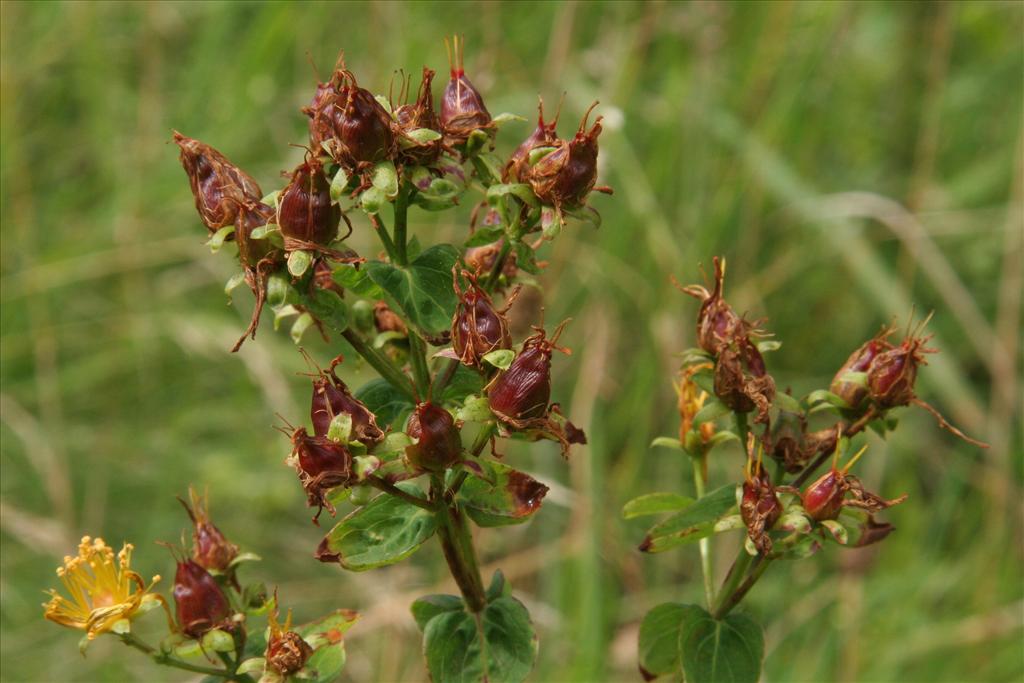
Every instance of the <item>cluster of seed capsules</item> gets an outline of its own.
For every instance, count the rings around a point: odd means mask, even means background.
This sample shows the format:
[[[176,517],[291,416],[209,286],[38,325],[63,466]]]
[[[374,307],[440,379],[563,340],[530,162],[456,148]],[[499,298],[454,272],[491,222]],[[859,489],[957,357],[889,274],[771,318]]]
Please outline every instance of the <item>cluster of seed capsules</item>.
[[[199,215],[211,234],[236,242],[244,278],[257,299],[250,324],[233,350],[255,335],[271,275],[289,275],[289,259],[299,251],[310,256],[312,277],[290,277],[293,285],[345,293],[331,274],[344,264],[358,269],[365,260],[341,243],[353,230],[342,201],[366,211],[377,230],[382,229],[367,198],[380,199],[374,176],[385,163],[393,166],[410,202],[429,210],[453,207],[430,193],[439,183],[465,186],[473,173],[481,175],[478,152],[491,147],[501,117],[492,118],[481,95],[464,73],[460,43],[456,38],[448,81],[436,109],[432,92],[435,71],[424,67],[415,100],[407,102],[410,85],[404,80],[396,103],[364,89],[341,57],[328,80],[318,84],[310,103],[301,109],[310,126],[307,152],[281,191],[265,197],[255,180],[206,143],[174,133],[183,166],[188,175]],[[470,367],[485,376],[484,396],[498,435],[550,439],[560,443],[564,455],[571,443],[585,443],[585,434],[563,417],[550,399],[550,369],[553,350],[569,351],[557,345],[562,325],[549,336],[540,325],[522,344],[509,364],[499,369],[483,360],[490,353],[513,350],[506,314],[519,289],[499,308],[491,298],[499,277],[504,286],[517,275],[516,252],[503,249],[505,239],[519,239],[517,247],[535,248],[521,238],[584,208],[591,191],[612,192],[596,185],[600,116],[590,125],[591,105],[573,137],[564,140],[556,135],[557,120],[545,121],[542,101],[536,128],[490,176],[490,182],[524,185],[537,201],[518,205],[517,233],[468,249],[451,274],[458,301],[450,330],[437,338],[424,335],[425,341],[444,348],[434,355]],[[403,433],[412,441],[401,447],[401,464],[374,457],[394,450],[396,442],[377,423],[377,417],[335,373],[340,356],[325,370],[316,368],[310,413],[314,429],[288,426],[293,449],[289,462],[295,467],[311,506],[334,513],[330,492],[359,484],[371,472],[391,483],[426,472],[438,472],[464,461],[460,424],[447,409],[420,395]],[[372,305],[372,321],[378,333],[409,335],[407,322],[382,300]],[[485,225],[493,225],[498,217],[493,209],[486,212]]]
[[[768,371],[757,339],[770,336],[760,328],[761,321],[750,321],[737,314],[724,297],[725,261],[715,258],[713,291],[696,284],[682,289],[701,301],[697,322],[697,340],[702,352],[698,362],[683,368],[680,387],[681,439],[699,449],[714,438],[713,422],[705,422],[696,427],[693,419],[707,398],[694,382],[693,376],[709,369],[713,377],[713,392],[716,398],[736,414],[754,413],[754,424],[764,424],[760,437],[749,434],[739,510],[753,548],[767,556],[772,550],[771,530],[810,531],[815,523],[838,534],[840,528],[833,524],[845,507],[867,511],[857,542],[861,545],[877,542],[893,531],[892,525],[875,521],[873,514],[904,501],[906,495],[889,500],[868,491],[849,471],[867,447],[863,448],[841,468],[838,461],[843,442],[872,424],[885,425],[888,410],[913,404],[922,406],[938,418],[941,426],[974,445],[984,447],[952,426],[913,392],[918,370],[936,350],[926,347],[929,337],[921,335],[927,319],[910,331],[898,345],[889,341],[896,328],[888,327],[854,351],[832,379],[827,396],[832,408],[842,419],[832,426],[815,430],[808,428],[808,412],[791,396],[777,397],[775,383]],[[775,485],[762,463],[765,452],[779,464],[779,471],[797,475],[793,486]],[[806,522],[794,526],[791,518],[782,530],[777,527],[786,510],[778,494],[791,494]],[[820,477],[799,489],[830,453],[833,465]]]

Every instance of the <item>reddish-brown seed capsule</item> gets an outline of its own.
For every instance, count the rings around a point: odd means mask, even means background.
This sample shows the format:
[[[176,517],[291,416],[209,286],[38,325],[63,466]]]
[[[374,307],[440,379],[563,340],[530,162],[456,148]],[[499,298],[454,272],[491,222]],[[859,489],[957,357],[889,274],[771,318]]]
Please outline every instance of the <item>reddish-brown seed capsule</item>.
[[[569,354],[568,350],[556,346],[557,340],[568,320],[559,325],[551,339],[547,339],[543,328],[534,328],[538,331],[523,342],[522,350],[516,355],[508,369],[499,373],[488,386],[488,397],[491,410],[501,419],[513,426],[546,416],[550,399],[551,382],[550,373],[552,352],[556,349]]]
[[[436,72],[424,66],[416,102],[409,104],[402,104],[395,109],[395,117],[399,129],[406,137],[401,150],[401,160],[405,163],[412,165],[428,166],[436,162],[440,155],[443,147],[441,139],[423,142],[417,141],[408,134],[421,128],[441,133],[440,120],[434,109],[432,91],[432,81]]]
[[[279,612],[277,594],[275,589],[273,606],[268,615],[269,636],[265,656],[268,668],[284,676],[288,676],[301,670],[313,653],[313,648],[297,633],[291,630],[292,626],[292,615],[289,609],[284,625],[278,622]]]
[[[741,319],[724,299],[724,280],[726,263],[724,258],[715,257],[713,260],[715,273],[715,284],[713,292],[708,292],[706,288],[700,285],[693,285],[683,288],[684,292],[702,301],[698,312],[697,327],[697,339],[699,347],[711,354],[717,355],[722,347],[731,343],[738,331],[742,329]]]
[[[877,356],[893,348],[887,339],[893,333],[893,328],[883,328],[875,337],[866,342],[853,352],[836,374],[830,385],[830,391],[841,398],[853,408],[858,408],[867,397],[869,393],[866,383],[850,382],[843,377],[849,372],[866,372]]]
[[[848,474],[850,469],[866,450],[866,445],[841,468],[837,468],[838,450],[830,470],[806,487],[801,496],[804,508],[812,519],[819,521],[836,519],[844,506],[860,508],[873,513],[903,502],[908,496],[904,495],[892,500],[887,500],[865,490],[858,478]]]
[[[574,138],[568,141],[562,140],[556,141],[554,149],[523,171],[522,178],[529,184],[542,203],[560,209],[572,209],[582,206],[590,192],[595,189],[597,173],[598,144],[597,140],[602,130],[601,117],[597,117],[589,132],[586,128],[589,115],[598,102],[594,102],[585,114]],[[606,187],[600,190],[610,192]]]
[[[313,393],[311,403],[311,416],[315,437],[326,437],[334,417],[343,414],[349,415],[352,421],[351,438],[364,444],[367,448],[371,448],[384,439],[384,433],[377,424],[376,417],[365,404],[355,398],[347,386],[335,373],[334,368],[343,360],[340,355],[332,363],[328,371],[321,371],[313,382]]]
[[[406,433],[417,442],[406,447],[406,457],[410,465],[419,471],[440,472],[457,463],[461,459],[462,446],[460,433],[451,414],[441,407],[428,401],[417,405],[407,424]]]
[[[182,499],[178,498],[188,514],[193,524],[193,540],[192,559],[199,565],[208,570],[226,571],[232,562],[238,554],[238,547],[228,541],[210,518],[206,499],[198,495],[195,490],[190,487],[189,494],[191,504]]]
[[[173,593],[179,627],[189,637],[198,638],[218,626],[227,625],[230,609],[227,598],[213,576],[195,561],[187,559],[177,563]]]
[[[715,395],[731,409],[736,412],[758,411],[757,421],[767,423],[769,410],[775,394],[775,386],[773,378],[767,373],[763,358],[756,346],[745,333],[736,333],[733,344],[720,347],[715,366],[714,381]],[[747,327],[741,323],[741,327]]]
[[[188,175],[197,210],[201,219],[211,233],[234,223],[241,202],[259,202],[262,192],[254,179],[232,163],[213,147],[175,131],[173,135],[174,142],[179,146],[182,166]]]
[[[459,275],[453,269],[453,282],[458,301],[452,324],[451,335],[454,352],[464,364],[474,367],[481,367],[482,357],[496,350],[511,348],[511,339],[505,314],[508,306],[503,310],[496,309],[490,297],[480,286],[475,275],[464,269],[461,274],[468,284],[464,290],[459,285]]]
[[[440,126],[449,144],[463,144],[473,131],[490,127],[492,119],[483,101],[482,97],[466,76],[463,66],[462,44],[458,36],[453,39],[454,47],[451,55],[450,79],[446,86],[441,99],[440,114]]]
[[[266,225],[275,219],[275,211],[271,206],[258,202],[244,203],[239,206],[234,235],[238,246],[240,263],[246,268],[255,269],[261,260],[270,256],[276,251],[272,243],[266,239],[254,239],[250,236],[255,229]]]
[[[898,347],[890,348],[879,353],[872,359],[867,370],[867,390],[875,403],[883,409],[907,405],[915,399],[914,387],[919,366],[926,364],[925,353],[935,353],[934,349],[925,348],[925,344],[930,337],[922,337],[911,334]]]
[[[750,540],[762,554],[771,553],[772,542],[768,533],[779,519],[783,511],[783,507],[775,491],[767,471],[760,469],[760,460],[756,465],[756,471],[752,473],[748,470],[743,486],[743,492],[740,508],[741,516],[747,528]]]
[[[314,156],[308,156],[306,160],[295,169],[289,183],[279,195],[277,210],[277,222],[286,241],[286,248],[292,245],[297,249],[328,245],[337,237],[341,214],[340,206],[331,202],[330,185],[323,171],[322,165]]]
[[[527,173],[530,167],[528,161],[530,153],[534,148],[557,145],[558,141],[556,130],[559,114],[557,113],[551,122],[545,123],[544,119],[543,100],[540,99],[538,107],[538,124],[534,130],[517,148],[512,154],[504,169],[503,178],[505,182],[527,182]]]
[[[338,102],[345,102],[341,109],[341,117],[334,120],[336,141],[340,142],[335,155],[335,160],[349,168],[360,168],[392,156],[395,148],[394,133],[392,129],[393,122],[389,114],[368,90],[358,86],[351,72],[346,72],[347,77],[339,91]]]
[[[350,484],[353,478],[352,465],[352,456],[346,447],[323,436],[309,436],[305,429],[300,427],[294,431],[291,438],[293,446],[292,461],[303,487],[307,494],[307,504],[311,507],[315,506],[319,508],[314,518],[315,523],[325,507],[333,516],[334,508],[325,496],[332,489]]]

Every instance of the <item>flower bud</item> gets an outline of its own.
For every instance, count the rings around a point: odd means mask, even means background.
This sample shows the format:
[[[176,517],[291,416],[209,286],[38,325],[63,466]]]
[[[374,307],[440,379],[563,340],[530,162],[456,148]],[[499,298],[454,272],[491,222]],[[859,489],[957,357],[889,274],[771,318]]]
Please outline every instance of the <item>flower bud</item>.
[[[441,472],[458,462],[461,458],[462,446],[460,433],[451,414],[443,408],[428,401],[417,405],[407,424],[406,433],[417,441],[406,448],[406,459],[416,469],[422,471]]]
[[[295,169],[289,183],[279,194],[277,209],[277,223],[285,240],[286,248],[306,248],[327,245],[337,237],[341,214],[340,206],[331,202],[330,185],[323,171],[322,164],[314,157],[308,156],[306,160]]]
[[[225,572],[238,554],[238,547],[227,540],[214,523],[210,520],[207,502],[205,498],[198,495],[194,489],[190,487],[189,494],[191,505],[179,497],[179,502],[183,505],[193,524],[193,540],[192,559],[204,569]]]
[[[598,146],[597,139],[602,131],[601,116],[597,117],[591,129],[587,132],[586,127],[590,113],[598,103],[594,102],[585,114],[574,138],[570,141],[560,140],[555,142],[555,149],[524,170],[521,175],[529,184],[542,203],[560,209],[572,209],[582,206],[590,192],[596,188]],[[597,188],[601,191],[611,193],[610,188]]]
[[[543,100],[540,99],[538,107],[539,112],[537,126],[534,130],[517,148],[512,154],[504,169],[503,176],[504,182],[525,182],[527,178],[527,173],[530,167],[528,161],[530,153],[534,148],[557,145],[558,141],[556,130],[559,114],[549,123],[544,122]]]
[[[830,387],[830,391],[841,398],[854,409],[858,408],[867,397],[869,393],[866,383],[851,382],[844,378],[848,372],[866,372],[871,364],[877,356],[893,348],[887,339],[893,332],[893,328],[883,328],[875,337],[861,345],[857,350],[852,353],[833,378]]]
[[[748,456],[740,508],[741,516],[747,528],[749,538],[759,552],[765,555],[771,552],[772,542],[768,532],[775,524],[783,512],[783,507],[776,493],[767,471],[761,468],[763,450],[759,448],[757,461],[753,463],[752,452]],[[748,443],[748,451],[752,451],[753,438]]]
[[[557,347],[556,342],[568,320],[559,325],[551,339],[547,339],[543,328],[534,328],[538,331],[523,342],[522,350],[516,355],[508,369],[501,371],[488,386],[487,393],[492,412],[504,421],[515,426],[521,426],[531,420],[542,418],[547,414],[550,400],[550,374],[552,351],[556,349],[568,354],[570,350]]]
[[[276,591],[275,592],[274,606],[268,615],[269,637],[265,655],[267,667],[283,676],[288,676],[301,670],[313,653],[313,648],[297,633],[291,630],[292,626],[292,612],[288,611],[285,623],[281,625],[278,621],[279,612]]]
[[[210,630],[227,624],[231,609],[228,600],[218,583],[210,573],[196,562],[190,559],[178,561],[173,590],[178,623],[182,631],[191,638],[199,638]]]
[[[316,437],[326,437],[333,419],[338,415],[346,414],[352,419],[351,439],[361,442],[369,449],[384,439],[384,433],[377,424],[376,417],[365,404],[355,398],[345,383],[335,374],[334,369],[342,359],[339,355],[327,371],[321,371],[314,380],[310,414]]]
[[[213,147],[175,131],[173,135],[174,142],[180,147],[180,162],[188,175],[197,210],[201,219],[211,233],[234,223],[241,202],[258,202],[262,196],[260,188],[254,179],[229,161]]]
[[[333,516],[334,508],[325,496],[332,489],[350,484],[353,478],[351,454],[346,447],[329,439],[325,436],[309,436],[305,429],[300,427],[294,431],[291,437],[293,446],[292,454],[289,460],[296,470],[302,485],[307,494],[307,503],[309,507],[317,506],[318,510],[314,518],[315,523],[325,507]]]
[[[458,274],[453,270],[453,284],[459,301],[453,318],[451,336],[454,352],[463,363],[471,367],[482,367],[482,357],[495,350],[511,348],[511,339],[504,310],[497,310],[489,296],[479,285],[476,276],[468,271],[461,271],[468,284],[465,290],[460,287]]]
[[[450,63],[450,79],[441,97],[440,125],[448,144],[452,145],[465,143],[471,133],[476,130],[490,127],[492,119],[479,93],[465,75],[463,64],[462,43],[457,35],[453,39],[453,51],[449,53]]]

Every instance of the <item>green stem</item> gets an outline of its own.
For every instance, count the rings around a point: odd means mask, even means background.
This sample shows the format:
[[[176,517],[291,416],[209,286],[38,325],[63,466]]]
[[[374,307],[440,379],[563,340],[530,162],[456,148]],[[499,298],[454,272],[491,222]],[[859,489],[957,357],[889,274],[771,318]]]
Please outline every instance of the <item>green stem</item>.
[[[722,612],[724,606],[731,601],[732,597],[741,583],[748,568],[753,560],[753,556],[746,552],[745,548],[741,547],[738,554],[729,571],[712,609],[712,616],[719,619],[721,614],[727,613],[728,609]],[[729,609],[735,604],[734,602]]]
[[[446,560],[452,575],[462,594],[467,607],[474,614],[481,612],[486,605],[486,595],[470,533],[465,517],[455,503],[449,503],[444,496],[444,484],[440,475],[433,475],[431,481],[431,496],[436,505],[436,516],[438,524],[438,534]]]
[[[400,185],[398,194],[394,202],[394,223],[393,238],[395,250],[395,263],[399,266],[404,266],[408,263],[407,240],[407,221],[409,190],[407,183],[403,180]]]
[[[482,184],[487,188],[499,182],[499,179],[493,177],[485,163],[476,155],[471,158],[471,162]]]
[[[159,664],[192,672],[229,679],[234,678],[234,673],[227,670],[188,663],[167,654],[140,640],[130,633],[120,635],[122,642],[142,652]]]
[[[397,264],[399,258],[396,245],[392,240],[385,225],[378,215],[370,214],[369,217],[375,228],[377,234],[391,262]]]
[[[771,558],[759,556],[758,560],[744,581],[727,594],[723,593],[719,603],[711,615],[716,619],[722,619],[737,605],[741,602],[747,593],[760,578],[772,562]],[[749,557],[745,550],[741,549],[741,553]]]
[[[436,508],[431,502],[403,490],[381,478],[375,475],[371,475],[365,480],[367,484],[381,491],[401,499],[414,505],[433,512]]]
[[[433,394],[440,397],[444,390],[450,382],[459,366],[461,361],[454,359],[444,359],[447,361],[438,372],[435,377],[432,387]]]
[[[702,538],[699,542],[703,580],[707,604],[710,610],[714,602],[714,595],[711,548],[710,538]],[[703,498],[705,494],[705,480],[706,452],[698,457],[691,457],[697,499]]]
[[[431,394],[431,379],[426,359],[427,347],[421,336],[415,331],[410,328],[408,336],[410,351],[410,362],[417,390],[421,400],[426,400]]]
[[[484,448],[490,440],[496,429],[496,424],[492,422],[485,425],[477,435],[473,445],[470,450],[473,457],[479,457]],[[451,501],[458,492],[469,475],[468,470],[464,469],[458,473],[445,494],[446,500]]]
[[[385,357],[366,343],[360,334],[351,328],[342,331],[342,335],[356,351],[372,367],[388,382],[410,400],[415,400],[415,393],[408,377]]]

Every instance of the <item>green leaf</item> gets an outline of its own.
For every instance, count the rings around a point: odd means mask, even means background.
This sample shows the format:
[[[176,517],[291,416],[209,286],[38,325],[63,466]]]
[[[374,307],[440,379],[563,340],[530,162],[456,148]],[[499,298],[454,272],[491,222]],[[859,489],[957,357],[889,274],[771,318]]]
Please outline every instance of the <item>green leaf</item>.
[[[438,140],[443,136],[440,133],[429,128],[417,128],[405,132],[406,135],[417,143],[423,145]]]
[[[842,409],[850,409],[852,408],[844,399],[829,391],[825,390],[817,390],[812,392],[806,397],[805,401],[808,406],[813,406],[820,403],[826,403]]]
[[[692,347],[685,350],[679,354],[682,366],[694,365],[713,361],[713,357],[706,351],[698,347]]]
[[[708,450],[714,448],[723,443],[731,441],[739,441],[739,437],[734,432],[727,430],[715,431],[717,432],[707,441],[706,445]]]
[[[225,294],[230,297],[233,290],[243,283],[246,275],[245,272],[238,272],[231,276],[225,284],[224,289]]]
[[[682,444],[677,437],[662,437],[657,437],[651,442],[650,446],[651,448],[660,447],[669,448],[675,450],[684,450]]]
[[[775,351],[782,347],[782,342],[775,340],[765,340],[767,341],[762,341],[756,344],[758,351],[763,354],[764,353]]]
[[[333,280],[345,289],[357,295],[377,299],[383,298],[384,292],[369,277],[365,269],[359,268],[349,265],[341,265],[333,270],[332,275]]]
[[[804,412],[799,402],[789,394],[780,392],[776,393],[774,401],[777,407],[787,412],[798,414]]]
[[[707,537],[714,533],[715,524],[719,519],[732,511],[736,504],[736,485],[726,485],[709,493],[682,511],[655,526],[649,531],[640,548],[644,552],[659,552]]]
[[[507,370],[510,366],[515,357],[515,351],[504,349],[500,349],[487,353],[481,359],[494,367],[503,370]]]
[[[515,121],[526,121],[527,119],[521,116],[512,113],[504,112],[493,117],[492,122],[499,126],[505,123]]]
[[[433,594],[417,599],[411,606],[411,611],[415,621],[420,630],[424,631],[429,621],[435,617],[448,612],[457,612],[463,610],[463,600],[457,596],[442,594]]]
[[[594,229],[599,229],[602,224],[602,219],[601,215],[597,210],[590,206],[585,206],[574,209],[563,211],[564,215],[585,225],[589,225]]]
[[[762,628],[747,615],[733,613],[720,620],[715,620],[700,606],[688,605],[683,617],[681,647],[683,673],[688,683],[755,683],[759,680],[764,653],[764,642]]]
[[[530,246],[523,242],[516,242],[514,246],[516,257],[516,262],[519,267],[526,272],[534,275],[539,273],[540,269],[536,262],[535,252]]]
[[[434,178],[427,189],[417,192],[413,197],[413,201],[420,207],[430,211],[438,211],[448,209],[457,205],[462,192],[456,184],[444,178]]]
[[[370,187],[361,193],[360,198],[360,204],[362,209],[368,214],[376,214],[380,212],[382,206],[387,203],[387,197],[382,189],[376,187]]]
[[[498,568],[492,576],[491,582],[485,592],[486,602],[492,602],[502,597],[511,595],[511,584],[506,580],[502,571]]]
[[[694,500],[689,497],[673,493],[653,493],[640,496],[629,501],[623,508],[623,518],[628,519],[681,510],[693,504]]]
[[[646,615],[641,625],[639,639],[639,653],[641,670],[653,677],[668,674],[684,675],[687,683],[755,683],[759,678],[764,652],[763,634],[761,628],[748,616],[741,614],[731,614],[720,620],[713,619],[709,613],[699,606],[673,603],[666,603],[656,607]]]
[[[461,403],[467,397],[474,394],[482,394],[483,382],[481,375],[460,363],[448,385],[442,393],[442,403]]]
[[[348,308],[345,302],[335,292],[318,288],[314,288],[311,293],[302,296],[302,303],[309,312],[317,319],[337,332],[343,332],[348,326]]]
[[[267,304],[273,308],[277,308],[289,304],[299,303],[298,292],[292,287],[288,277],[281,272],[275,272],[270,275],[267,280]]]
[[[308,311],[300,314],[293,324],[290,331],[290,335],[293,341],[296,345],[300,344],[303,336],[306,330],[316,322],[313,317]]]
[[[206,244],[210,249],[212,253],[217,253],[223,245],[228,236],[232,235],[235,230],[235,225],[230,225],[221,228],[212,235]]]
[[[235,649],[235,642],[233,636],[229,633],[220,629],[212,629],[203,635],[201,642],[203,650],[218,652],[233,652]]]
[[[269,222],[268,224],[254,228],[250,234],[250,238],[256,240],[267,240],[273,245],[279,248],[283,247],[283,238],[278,225]]]
[[[358,613],[350,610],[338,610],[311,622],[293,627],[296,632],[314,648],[314,652],[306,664],[306,668],[315,673],[312,679],[318,683],[325,683],[336,681],[345,664],[346,658],[343,635],[355,624],[359,617]]]
[[[724,416],[732,412],[728,406],[717,400],[711,398],[697,413],[692,420],[695,427]]]
[[[486,195],[486,199],[491,206],[495,206],[500,199],[510,195],[515,197],[527,205],[533,207],[539,206],[539,201],[528,184],[520,183],[515,183],[511,184],[496,184],[488,188]]]
[[[376,164],[372,170],[371,181],[372,186],[382,192],[387,198],[394,198],[398,193],[398,189],[399,185],[397,172],[393,162],[389,160],[385,160]]]
[[[378,424],[382,427],[400,424],[399,418],[403,418],[414,408],[414,404],[403,394],[382,378],[377,378],[365,384],[354,393],[355,397],[364,403],[377,417]]]
[[[482,527],[501,526],[525,522],[541,505],[544,497],[548,491],[548,487],[526,474],[513,469],[501,463],[492,462],[488,463],[493,472],[493,483],[471,475],[465,482],[460,490],[460,497],[468,515],[475,523]]]
[[[287,268],[289,273],[293,276],[297,278],[301,277],[309,268],[312,263],[312,256],[310,252],[302,250],[297,250],[290,253],[287,260]]]
[[[344,167],[339,167],[330,184],[330,195],[332,200],[336,202],[340,200],[345,190],[349,184],[350,177]]]
[[[439,334],[449,328],[456,303],[456,298],[452,285],[452,269],[458,257],[458,250],[450,245],[442,244],[428,248],[405,268],[378,261],[371,261],[364,266],[372,280],[394,298],[413,324],[431,334]]]
[[[362,571],[398,562],[415,552],[436,530],[436,518],[431,512],[396,497],[384,494],[375,498],[367,505],[354,511],[338,523],[327,535],[323,541],[327,552],[336,556],[339,563],[348,570]],[[422,496],[420,489],[412,483],[406,482],[397,485],[403,490],[413,495]]]
[[[520,683],[530,674],[537,654],[537,639],[526,608],[512,596],[505,596],[490,602],[477,617],[463,610],[444,612],[434,617],[427,623],[424,633],[424,652],[431,679],[436,683]]]
[[[504,237],[505,233],[503,226],[493,226],[489,227],[478,228],[465,242],[464,246],[468,248],[473,247],[491,244]]]

